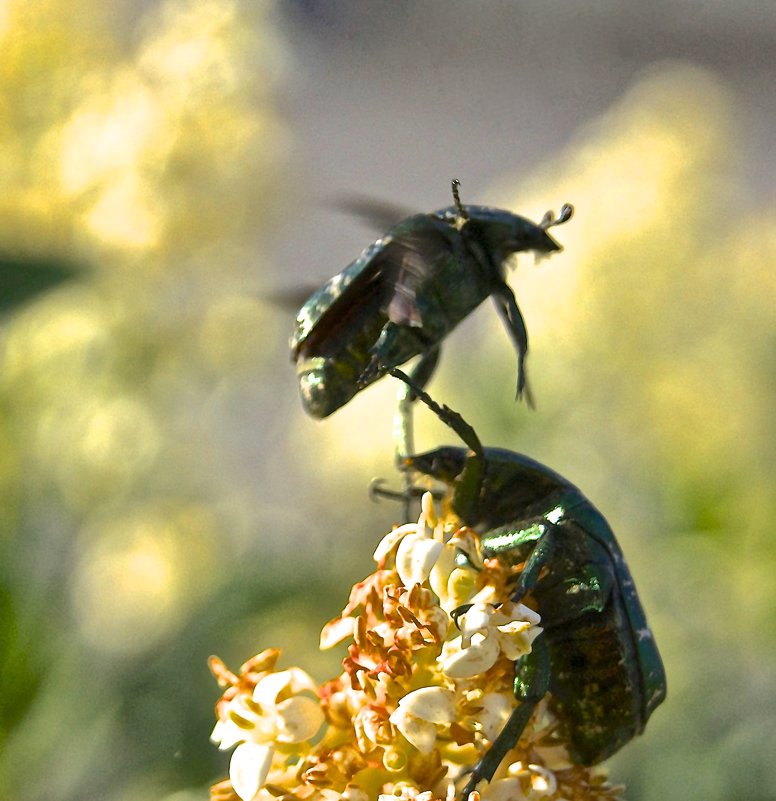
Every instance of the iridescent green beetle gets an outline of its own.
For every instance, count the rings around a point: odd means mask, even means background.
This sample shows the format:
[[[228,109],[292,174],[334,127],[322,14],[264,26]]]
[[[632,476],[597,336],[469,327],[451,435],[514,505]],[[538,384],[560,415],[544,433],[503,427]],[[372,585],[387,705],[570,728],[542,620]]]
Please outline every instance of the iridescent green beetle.
[[[458,182],[453,180],[454,206],[436,212],[409,216],[393,227],[340,273],[329,280],[309,298],[297,315],[295,330],[290,342],[292,358],[296,363],[303,406],[313,417],[324,418],[340,408],[364,387],[415,356],[422,357],[412,372],[413,382],[423,387],[436,367],[441,341],[487,297],[491,295],[516,349],[518,364],[517,395],[527,394],[524,364],[528,343],[524,320],[505,278],[505,260],[514,253],[529,250],[544,254],[560,250],[560,246],[548,233],[548,229],[571,218],[572,206],[565,205],[557,219],[550,213],[538,224],[504,210],[480,206],[462,206],[457,191]]]
[[[575,485],[549,468],[524,455],[497,448],[483,448],[472,427],[447,407],[441,408],[418,388],[416,394],[462,437],[472,450],[449,446],[405,458],[406,470],[442,481],[450,490],[452,507],[462,521],[479,532],[481,556],[496,558],[511,566],[523,564],[510,599],[519,603],[529,592],[536,603],[544,632],[534,641],[532,651],[515,664],[514,693],[520,702],[488,751],[473,768],[462,794],[464,800],[482,779],[490,781],[505,755],[517,742],[537,703],[549,692],[550,703],[562,725],[572,759],[578,764],[591,765],[606,759],[643,731],[648,718],[666,696],[666,679],[663,665],[624,556],[606,519]]]

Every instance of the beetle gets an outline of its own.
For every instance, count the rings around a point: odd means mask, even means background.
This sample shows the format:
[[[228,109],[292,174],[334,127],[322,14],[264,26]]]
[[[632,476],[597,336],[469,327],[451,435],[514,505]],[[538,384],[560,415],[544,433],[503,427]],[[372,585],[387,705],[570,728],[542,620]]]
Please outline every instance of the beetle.
[[[544,255],[562,249],[547,230],[571,218],[573,208],[564,204],[558,219],[550,211],[539,224],[504,210],[481,206],[461,205],[456,178],[452,183],[455,205],[432,213],[411,215],[393,226],[386,234],[366,248],[357,259],[313,293],[298,312],[290,344],[292,361],[296,362],[301,398],[306,411],[315,418],[325,418],[345,404],[360,390],[415,356],[421,356],[411,375],[415,384],[424,387],[436,367],[441,341],[487,297],[491,295],[517,352],[517,395],[530,399],[526,383],[524,363],[528,347],[526,327],[513,293],[505,280],[505,260],[513,254],[528,249]]]
[[[592,765],[606,759],[643,731],[648,718],[666,696],[666,674],[624,556],[606,519],[576,486],[556,472],[525,455],[502,449],[482,446],[472,427],[448,407],[441,407],[416,387],[417,396],[461,436],[470,449],[449,446],[405,457],[406,470],[443,482],[451,491],[451,506],[462,521],[479,533],[481,556],[498,559],[507,566],[523,566],[517,577],[511,600],[519,603],[529,592],[538,607],[544,630],[534,642],[532,651],[515,663],[514,693],[519,702],[501,733],[473,769],[462,795],[465,799],[481,780],[490,780],[507,752],[515,746],[536,705],[547,694],[566,735],[570,755],[577,764]]]

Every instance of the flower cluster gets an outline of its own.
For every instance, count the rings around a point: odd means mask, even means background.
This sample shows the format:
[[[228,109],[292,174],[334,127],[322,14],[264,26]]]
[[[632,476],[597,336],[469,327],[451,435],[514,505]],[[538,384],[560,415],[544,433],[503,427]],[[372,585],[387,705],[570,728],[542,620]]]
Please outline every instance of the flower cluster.
[[[210,667],[226,691],[217,704],[218,722],[211,737],[223,750],[236,746],[230,762],[230,779],[211,789],[213,801],[269,801],[279,797],[301,801],[416,801],[451,800],[465,782],[465,770],[475,764],[499,733],[516,705],[513,689],[515,661],[531,651],[532,642],[541,631],[539,615],[527,605],[503,602],[512,573],[494,560],[482,561],[475,533],[459,525],[452,514],[437,515],[430,493],[425,495],[419,522],[399,526],[382,539],[375,553],[376,571],[353,587],[346,609],[322,629],[321,648],[349,640],[343,674],[319,687],[300,669],[275,671],[279,651],[267,650],[244,665],[236,676],[214,657]],[[576,766],[570,762],[556,721],[545,700],[538,705],[519,742],[479,794],[484,801],[521,801],[528,799],[605,801],[617,797],[622,788],[609,786],[601,769]]]

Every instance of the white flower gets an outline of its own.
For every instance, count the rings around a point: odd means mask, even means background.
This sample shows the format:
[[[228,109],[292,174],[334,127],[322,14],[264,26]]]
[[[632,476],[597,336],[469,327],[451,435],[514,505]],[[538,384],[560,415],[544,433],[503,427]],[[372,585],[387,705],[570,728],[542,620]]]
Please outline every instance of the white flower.
[[[429,754],[433,750],[437,735],[437,727],[450,725],[455,717],[454,695],[451,691],[441,687],[424,687],[409,693],[400,700],[398,707],[390,716],[390,721],[414,747],[424,754]]]
[[[473,604],[469,610],[457,619],[462,635],[447,644],[440,660],[444,674],[452,678],[470,678],[486,671],[493,666],[500,654],[513,661],[530,652],[533,640],[542,632],[539,615],[525,605],[508,602],[497,608],[489,604],[479,603]]]
[[[245,801],[250,801],[254,799],[265,782],[271,766],[274,750],[271,746],[257,744],[250,742],[243,742],[235,750],[230,761],[229,775],[232,786],[239,797]]]
[[[275,751],[275,744],[292,744],[305,742],[315,736],[324,721],[324,715],[317,701],[297,693],[315,690],[315,684],[307,674],[296,668],[268,674],[256,683],[252,696],[240,693],[225,705],[210,739],[217,743],[220,749],[225,750],[237,745],[230,762],[230,779],[236,793],[244,801],[252,801],[266,781]]]
[[[451,535],[442,521],[437,518],[431,493],[425,493],[421,501],[421,514],[417,523],[408,523],[398,527],[383,538],[374,553],[374,559],[381,565],[395,548],[395,566],[404,587],[410,588],[415,584],[423,584],[427,579],[440,600],[441,606],[448,611],[464,603],[472,594],[475,584],[475,572],[471,569],[459,567],[457,561],[458,554],[463,551],[474,565],[478,562],[477,544],[474,535],[468,528]]]
[[[526,801],[553,796],[557,791],[557,780],[553,772],[543,766],[535,764],[529,764],[525,766],[520,762],[516,762],[509,766],[506,777],[490,782],[482,791],[481,795],[482,801]],[[528,793],[523,789],[527,779]]]
[[[502,730],[514,708],[515,700],[513,693],[504,693],[490,692],[484,694],[479,702],[480,710],[474,717],[476,727],[488,741],[492,742]]]
[[[403,585],[408,588],[417,583],[422,584],[429,576],[444,548],[443,542],[434,539],[418,529],[416,532],[407,533],[399,544],[396,555],[396,568]]]
[[[527,801],[520,782],[518,778],[502,778],[492,781],[484,787],[480,794],[482,801]]]

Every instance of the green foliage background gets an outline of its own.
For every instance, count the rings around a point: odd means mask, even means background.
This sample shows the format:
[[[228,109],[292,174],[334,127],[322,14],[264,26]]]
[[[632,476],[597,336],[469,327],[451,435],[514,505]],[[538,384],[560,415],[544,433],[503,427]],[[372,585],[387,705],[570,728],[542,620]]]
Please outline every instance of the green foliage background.
[[[126,8],[84,0],[0,4],[0,289],[0,786],[0,797],[26,800],[204,798],[206,785],[226,773],[226,759],[207,742],[217,691],[205,668],[207,654],[217,652],[233,665],[274,644],[321,680],[336,672],[339,654],[317,654],[317,629],[343,605],[350,584],[370,570],[370,553],[397,510],[369,504],[364,489],[372,473],[390,474],[390,409],[395,388],[384,381],[322,424],[302,416],[285,347],[291,319],[262,299],[261,286],[277,286],[286,266],[274,262],[271,241],[304,239],[295,221],[301,192],[289,173],[295,133],[277,110],[298,53],[278,36],[278,17],[267,5],[213,0],[149,3],[127,29]],[[772,208],[751,210],[735,144],[748,110],[711,72],[672,64],[646,73],[607,111],[526,176],[507,166],[485,201],[535,216],[573,200],[578,214],[557,233],[567,249],[537,269],[524,262],[512,279],[532,337],[530,368],[538,409],[533,415],[513,404],[513,355],[492,316],[479,313],[453,336],[431,390],[474,422],[485,442],[525,451],[574,479],[608,516],[628,556],[669,672],[669,696],[643,736],[612,760],[613,779],[627,782],[629,799],[773,799],[776,630],[774,448],[776,377],[776,225]],[[421,445],[450,440],[449,433],[420,414]],[[446,204],[447,175],[441,175],[438,207]]]

